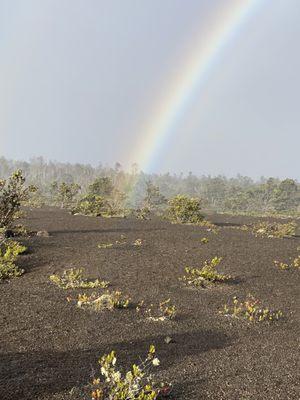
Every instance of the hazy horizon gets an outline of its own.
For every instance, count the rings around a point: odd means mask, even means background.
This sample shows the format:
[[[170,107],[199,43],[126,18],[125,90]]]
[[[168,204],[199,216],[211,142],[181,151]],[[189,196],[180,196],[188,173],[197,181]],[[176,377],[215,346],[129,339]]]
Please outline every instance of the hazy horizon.
[[[48,160],[96,165],[100,164],[112,166],[118,161],[126,170],[140,158],[139,143],[157,116],[159,105],[167,95],[172,96],[174,82],[184,78],[185,64],[211,41],[211,34],[222,22],[221,14],[235,8],[240,0],[229,0],[225,3],[219,0],[175,0],[129,1],[37,0],[0,0],[0,137],[1,141],[0,156],[10,159],[27,161],[31,158],[41,156]],[[298,48],[300,33],[300,3],[296,0],[277,1],[257,0],[249,12],[222,47],[199,85],[194,87],[168,137],[158,149],[146,172],[187,174],[190,170],[196,175],[224,175],[232,178],[238,174],[258,179],[262,176],[300,179],[299,159],[300,137],[300,115],[298,109],[300,86],[300,55]]]

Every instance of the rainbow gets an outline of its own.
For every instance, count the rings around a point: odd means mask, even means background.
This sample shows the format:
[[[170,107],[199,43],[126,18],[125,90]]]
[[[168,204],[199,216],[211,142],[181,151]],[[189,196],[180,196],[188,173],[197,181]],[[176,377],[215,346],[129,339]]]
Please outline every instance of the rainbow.
[[[230,2],[226,1],[219,3],[226,6],[224,8],[220,6],[217,16],[208,33],[208,40],[204,44],[199,40],[200,46],[192,49],[193,53],[187,60],[186,64],[178,77],[171,83],[168,92],[168,96],[160,101],[158,106],[154,111],[150,113],[151,121],[145,128],[139,129],[142,133],[140,141],[134,151],[134,155],[130,158],[135,161],[143,172],[153,172],[152,169],[160,156],[162,150],[170,138],[185,111],[194,92],[204,83],[213,67],[218,62],[218,57],[230,41],[236,34],[249,16],[263,0],[234,0]]]

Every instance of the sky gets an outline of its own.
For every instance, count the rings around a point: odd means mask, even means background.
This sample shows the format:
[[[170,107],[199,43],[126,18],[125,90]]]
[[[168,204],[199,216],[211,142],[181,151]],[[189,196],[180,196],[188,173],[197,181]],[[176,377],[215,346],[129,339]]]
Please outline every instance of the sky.
[[[136,161],[144,171],[158,173],[171,172],[234,176],[238,173],[256,178],[261,176],[290,177],[300,180],[300,113],[299,107],[300,85],[300,0],[253,0],[219,0],[0,0],[0,155],[22,161],[41,155],[48,160],[113,165],[119,161],[126,169]],[[188,80],[187,65],[201,56],[201,52],[212,43],[215,48],[205,70],[191,85],[178,110],[174,105],[173,98],[180,97],[179,84]],[[245,16],[230,25],[230,34],[211,39],[215,31],[227,28],[225,14],[230,16],[242,4],[250,3]],[[158,130],[156,122],[160,120],[159,107],[163,107],[169,128]],[[145,138],[149,134],[156,138],[149,142]]]

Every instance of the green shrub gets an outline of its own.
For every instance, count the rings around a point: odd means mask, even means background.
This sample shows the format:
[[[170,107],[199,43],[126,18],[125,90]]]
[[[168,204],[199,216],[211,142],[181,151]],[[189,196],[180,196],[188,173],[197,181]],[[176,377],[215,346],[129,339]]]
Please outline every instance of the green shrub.
[[[73,213],[77,213],[85,215],[94,216],[102,216],[108,212],[110,208],[108,201],[103,197],[99,195],[91,194],[87,194],[79,200],[76,206],[72,211]]]
[[[205,260],[203,268],[197,268],[185,267],[185,274],[181,280],[190,286],[199,287],[205,287],[215,283],[225,282],[232,278],[231,276],[218,273],[215,268],[221,263],[222,258],[218,257],[215,257],[209,261]]]
[[[282,311],[278,310],[274,311],[263,307],[260,302],[251,295],[249,295],[245,301],[239,302],[238,297],[233,297],[232,305],[226,304],[221,312],[223,314],[227,316],[231,316],[237,318],[241,318],[246,319],[251,322],[264,322],[262,321],[271,322],[276,321],[280,319],[283,315]]]
[[[17,170],[6,180],[0,180],[0,229],[4,230],[4,232],[9,229],[12,229],[14,221],[20,217],[20,209],[23,202],[27,201],[30,193],[35,191],[37,189],[33,186],[25,187],[25,178],[24,178],[21,170]]]
[[[169,299],[161,301],[157,306],[152,305],[154,304],[150,304],[150,306],[146,307],[144,303],[144,301],[142,301],[137,305],[136,310],[137,312],[142,314],[147,318],[154,321],[159,321],[172,320],[176,317],[177,311],[176,306],[170,302],[172,300]]]
[[[204,217],[201,212],[201,203],[199,199],[195,198],[191,198],[185,195],[178,195],[168,201],[167,217],[168,217],[170,221],[177,223],[190,223],[195,224],[199,223],[203,221]]]
[[[8,240],[2,242],[0,246],[0,282],[6,279],[17,277],[23,274],[24,270],[19,268],[15,263],[17,260],[18,256],[26,251],[26,247],[13,240]]]
[[[80,294],[78,297],[77,306],[83,308],[89,308],[95,311],[101,311],[105,309],[110,309],[108,310],[117,309],[121,309],[128,308],[131,300],[128,296],[124,296],[121,291],[108,291],[100,296],[94,293],[92,295]]]
[[[133,364],[131,369],[127,372],[123,373],[116,369],[116,364],[117,360],[114,350],[109,354],[102,356],[99,361],[100,367],[100,371],[102,378],[95,378],[93,382],[93,387],[91,397],[94,400],[155,400],[164,397],[170,393],[170,385],[156,383],[151,372],[153,367],[157,367],[160,363],[158,359],[155,355],[155,347],[151,345],[146,359],[137,364]]]
[[[260,222],[253,225],[252,226],[252,230],[253,234],[257,237],[278,238],[290,237],[294,236],[296,232],[297,224],[294,222],[285,223],[269,222]]]
[[[280,269],[282,270],[286,270],[294,268],[300,268],[300,256],[299,254],[291,263],[291,264],[286,263],[277,261],[274,261],[274,265]]]
[[[50,281],[54,283],[58,286],[63,289],[86,288],[106,288],[109,284],[109,282],[98,279],[94,280],[88,280],[83,277],[83,269],[77,269],[71,268],[63,272],[62,276],[54,274],[49,277]]]

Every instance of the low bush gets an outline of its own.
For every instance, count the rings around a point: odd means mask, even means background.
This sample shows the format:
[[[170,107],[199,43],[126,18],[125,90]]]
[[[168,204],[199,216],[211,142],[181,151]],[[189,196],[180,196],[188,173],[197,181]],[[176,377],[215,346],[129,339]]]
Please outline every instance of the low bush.
[[[202,237],[204,238],[200,238],[202,239],[200,240],[202,244],[207,244],[209,241],[209,239],[205,237]]]
[[[297,225],[295,222],[284,223],[270,222],[260,222],[253,225],[252,226],[252,230],[253,234],[257,237],[278,238],[290,237],[294,236],[296,231]]]
[[[128,308],[131,300],[128,296],[124,296],[121,291],[110,291],[112,292],[107,291],[107,292],[101,295],[93,293],[92,295],[80,294],[78,297],[77,306],[81,308],[87,308],[91,309],[95,311],[101,311],[105,309],[111,310],[114,309],[121,309]]]
[[[72,213],[75,214],[81,214],[91,216],[101,216],[109,211],[109,204],[107,200],[103,197],[99,195],[92,194],[88,194],[81,198],[77,203],[76,207],[72,209]]]
[[[268,308],[264,308],[261,304],[259,300],[255,299],[252,295],[248,295],[247,300],[240,302],[237,297],[233,297],[232,304],[226,304],[221,312],[223,314],[227,316],[231,316],[237,318],[241,318],[246,319],[251,322],[264,322],[262,321],[270,322],[279,320],[283,315],[282,311],[278,310],[275,311]]]
[[[159,398],[163,398],[170,393],[170,385],[164,384],[163,383],[159,384],[155,382],[152,372],[153,367],[157,367],[160,363],[155,354],[155,347],[151,345],[146,359],[137,364],[133,364],[131,369],[124,373],[116,369],[116,365],[117,361],[115,352],[113,351],[109,354],[102,356],[99,361],[100,367],[101,378],[95,378],[93,382],[93,387],[91,396],[93,400],[155,400]]]
[[[84,269],[78,269],[70,268],[72,269],[65,270],[62,275],[54,274],[49,277],[50,281],[58,286],[63,289],[86,288],[105,288],[109,286],[109,282],[98,279],[94,280],[89,280],[83,277]]]
[[[176,306],[172,304],[171,305],[170,299],[166,299],[168,300],[161,301],[157,306],[152,305],[151,303],[149,307],[145,307],[144,301],[140,302],[136,308],[137,312],[142,314],[147,318],[154,321],[159,321],[172,320],[176,317],[177,311]]]
[[[276,261],[274,261],[274,265],[280,269],[285,270],[286,270],[294,268],[300,268],[300,255],[296,257],[290,264],[282,262]]]
[[[204,217],[201,212],[201,203],[199,199],[195,198],[191,198],[185,195],[178,195],[168,201],[167,218],[171,221],[175,223],[186,223],[197,224],[203,221]]]
[[[221,263],[222,258],[218,257],[213,257],[210,261],[206,260],[202,268],[197,268],[185,267],[185,275],[179,279],[189,286],[200,287],[206,287],[215,283],[219,283],[227,281],[232,278],[231,276],[218,273],[215,268]]]
[[[0,180],[0,229],[5,232],[5,231],[13,228],[14,221],[20,217],[20,211],[22,203],[28,200],[28,197],[30,193],[35,191],[37,189],[33,186],[25,187],[25,178],[24,178],[21,170],[16,170],[7,180]]]
[[[16,263],[18,256],[26,251],[26,247],[15,241],[11,240],[2,241],[0,245],[0,282],[6,279],[8,279],[22,275],[24,272],[24,270],[19,268],[15,263]]]

